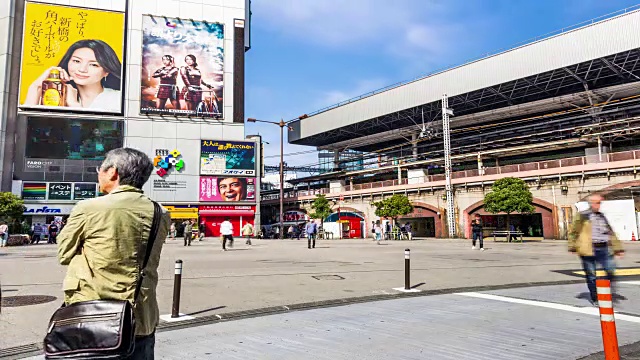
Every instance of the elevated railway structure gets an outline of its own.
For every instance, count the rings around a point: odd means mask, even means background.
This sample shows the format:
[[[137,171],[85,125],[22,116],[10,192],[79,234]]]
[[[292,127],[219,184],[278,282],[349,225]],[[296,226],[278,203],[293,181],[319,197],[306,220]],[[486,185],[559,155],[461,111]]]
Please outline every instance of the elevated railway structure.
[[[422,233],[431,236],[468,235],[468,217],[479,213],[497,229],[504,225],[501,215],[485,214],[481,201],[493,181],[504,176],[520,177],[529,182],[535,197],[536,217],[521,220],[522,227],[537,227],[536,235],[552,238],[565,238],[568,224],[573,216],[572,205],[592,192],[613,189],[633,188],[640,163],[638,144],[640,140],[640,36],[640,11],[635,8],[624,11],[518,47],[412,81],[383,89],[314,113],[292,124],[288,142],[338,153],[347,149],[363,151],[364,169],[348,169],[336,159],[334,171],[291,181],[297,186],[285,195],[290,208],[305,211],[317,193],[323,193],[335,202],[335,207],[361,217],[361,227],[357,233],[362,236],[367,234],[372,220],[377,221],[371,202],[397,192],[406,193],[418,209],[405,220],[428,224]],[[450,235],[444,213],[444,158],[441,103],[443,93],[448,95],[448,107],[455,113],[450,122],[450,136],[455,217],[458,231]],[[267,208],[274,195],[264,192],[263,199]]]

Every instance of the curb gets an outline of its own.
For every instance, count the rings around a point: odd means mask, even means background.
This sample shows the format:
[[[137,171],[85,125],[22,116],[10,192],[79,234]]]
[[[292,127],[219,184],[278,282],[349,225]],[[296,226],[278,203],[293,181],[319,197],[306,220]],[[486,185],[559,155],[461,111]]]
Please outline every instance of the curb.
[[[282,314],[291,312],[348,305],[361,303],[417,297],[451,294],[461,292],[475,292],[532,287],[561,285],[584,284],[582,279],[548,282],[535,282],[485,286],[452,288],[436,290],[427,290],[417,293],[404,293],[375,295],[328,300],[269,307],[210,315],[174,323],[160,323],[156,332],[162,332],[212,324],[221,322],[238,320],[264,316]],[[34,356],[42,355],[43,346],[40,342],[20,346],[0,349],[0,359],[21,359]],[[583,360],[591,360],[596,358],[587,357]]]

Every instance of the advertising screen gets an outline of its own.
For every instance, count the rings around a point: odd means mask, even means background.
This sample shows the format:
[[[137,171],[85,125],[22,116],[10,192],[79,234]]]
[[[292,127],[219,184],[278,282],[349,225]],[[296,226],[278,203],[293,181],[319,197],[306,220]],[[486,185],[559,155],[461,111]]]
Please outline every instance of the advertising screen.
[[[95,112],[122,113],[122,69],[125,29],[125,17],[124,13],[33,2],[27,2],[25,8],[24,35],[23,39],[20,86],[20,108],[40,108]]]
[[[22,200],[45,200],[47,192],[47,183],[23,183],[22,196]]]
[[[200,176],[200,182],[199,201],[224,201],[235,202],[246,201],[255,202],[256,194],[256,178],[220,177]]]
[[[141,114],[166,114],[176,116],[194,116],[221,119],[223,115],[224,37],[224,28],[222,24],[191,20],[145,15],[143,19],[142,42]]]
[[[222,175],[253,176],[256,174],[255,169],[255,142],[249,142],[219,141],[215,140],[201,140],[201,154],[200,175]]]
[[[92,120],[70,119],[38,117],[29,117],[27,121],[27,138],[25,150],[26,158],[37,159],[97,160],[103,160],[107,152],[115,148],[121,147],[123,143],[123,127],[121,121],[109,120]]]

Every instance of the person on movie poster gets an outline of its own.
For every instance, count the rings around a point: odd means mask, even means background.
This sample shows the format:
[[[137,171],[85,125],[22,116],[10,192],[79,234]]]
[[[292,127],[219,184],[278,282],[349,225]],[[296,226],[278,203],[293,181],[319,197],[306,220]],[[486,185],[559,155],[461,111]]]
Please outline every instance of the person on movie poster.
[[[65,106],[72,108],[80,108],[116,112],[120,111],[121,93],[121,63],[115,51],[105,41],[94,39],[80,40],[70,46],[58,64],[45,70],[37,79],[30,84],[23,105],[36,106],[41,103],[42,91],[42,84],[49,77],[52,70],[59,70],[60,78],[65,87]]]
[[[175,65],[175,61],[172,55],[164,55],[162,58],[163,67],[156,70],[152,76],[154,78],[159,78],[160,82],[156,96],[157,109],[164,109],[168,100],[170,102],[174,109],[180,109],[179,98],[179,89],[177,85],[177,78],[179,70]]]
[[[217,106],[215,102],[217,98],[214,91],[212,91],[213,87],[202,80],[202,74],[198,66],[197,60],[195,56],[190,54],[185,57],[185,66],[181,67],[180,73],[184,86],[181,94],[186,104],[186,109],[190,111],[195,111],[198,113],[217,113]],[[203,92],[210,92],[213,96],[209,110],[209,111],[204,110],[205,104],[202,104]],[[205,86],[210,90],[208,91],[202,89],[201,85]]]

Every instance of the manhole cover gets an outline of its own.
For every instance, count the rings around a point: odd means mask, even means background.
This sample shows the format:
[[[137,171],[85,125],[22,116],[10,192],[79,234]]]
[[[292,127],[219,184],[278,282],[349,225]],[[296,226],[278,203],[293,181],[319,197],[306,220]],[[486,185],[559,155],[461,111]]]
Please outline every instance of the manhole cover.
[[[338,275],[320,275],[316,276],[311,276],[317,280],[344,280],[344,278]]]
[[[17,307],[33,305],[41,304],[51,302],[56,300],[57,298],[53,296],[39,295],[26,295],[24,296],[13,296],[3,297],[1,303],[1,307]]]

